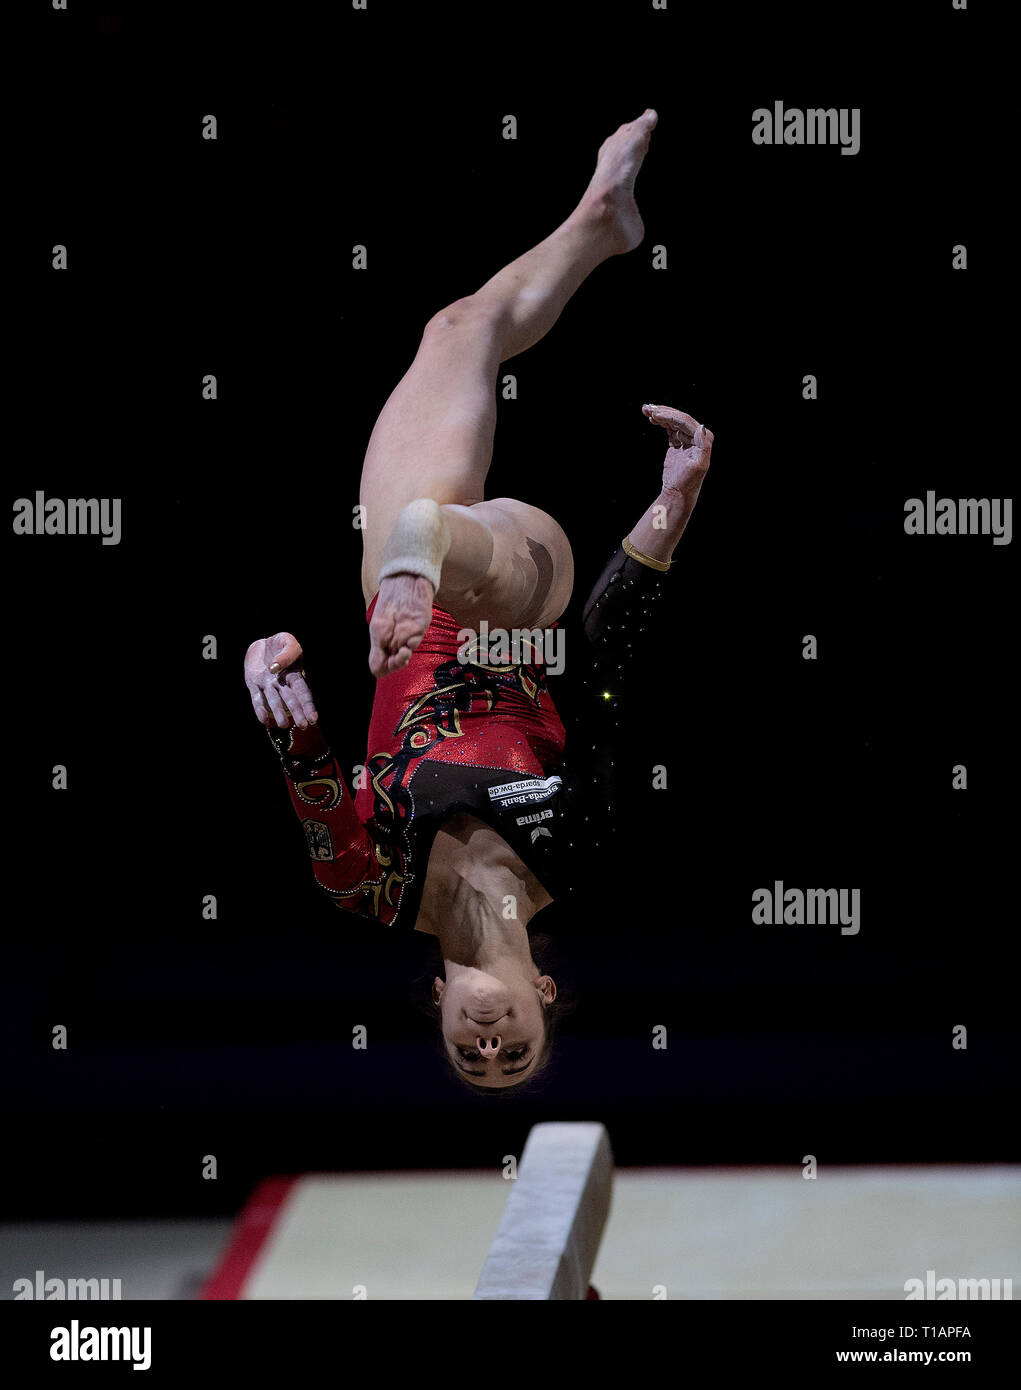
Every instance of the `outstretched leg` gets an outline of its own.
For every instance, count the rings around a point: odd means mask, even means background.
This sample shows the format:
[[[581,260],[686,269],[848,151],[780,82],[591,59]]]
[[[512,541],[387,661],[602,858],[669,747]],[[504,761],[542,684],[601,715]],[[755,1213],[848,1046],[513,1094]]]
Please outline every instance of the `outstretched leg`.
[[[360,501],[364,509],[362,582],[366,604],[380,587],[377,611],[383,618],[400,576],[379,583],[383,552],[398,516],[409,503],[422,497],[462,511],[482,502],[492,451],[496,414],[496,382],[498,365],[534,344],[552,327],[569,298],[599,263],[638,246],[644,230],[634,199],[634,182],[658,117],[649,110],[636,120],[619,128],[600,148],[596,170],[577,208],[547,239],[501,270],[472,295],[453,303],[428,321],[415,360],[386,403],[370,438],[362,473]],[[471,568],[471,523],[456,521],[445,563],[462,577],[465,563]],[[502,518],[494,512],[483,519],[490,532],[501,530]],[[539,568],[525,548],[525,570],[530,565],[534,591]],[[493,557],[506,553],[500,534],[493,537]],[[475,529],[474,544],[487,544]],[[508,504],[504,513],[524,504]]]

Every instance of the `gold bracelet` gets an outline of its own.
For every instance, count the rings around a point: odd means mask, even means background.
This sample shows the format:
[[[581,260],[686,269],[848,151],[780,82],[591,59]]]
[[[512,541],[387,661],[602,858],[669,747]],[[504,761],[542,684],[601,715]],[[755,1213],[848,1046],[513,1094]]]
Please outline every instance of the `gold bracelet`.
[[[659,560],[647,555],[636,548],[630,540],[630,536],[626,536],[622,542],[623,549],[628,556],[656,570],[663,572],[667,571],[672,565],[672,560],[665,561]]]

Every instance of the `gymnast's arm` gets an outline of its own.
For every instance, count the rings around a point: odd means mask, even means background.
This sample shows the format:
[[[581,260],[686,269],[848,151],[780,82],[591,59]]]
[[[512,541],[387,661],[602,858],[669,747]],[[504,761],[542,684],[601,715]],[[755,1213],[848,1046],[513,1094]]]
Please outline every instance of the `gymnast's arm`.
[[[318,723],[318,715],[301,664],[302,648],[290,633],[280,633],[252,644],[245,656],[245,678],[257,717],[266,728],[282,765],[292,805],[304,829],[316,880],[332,902],[343,909],[386,922],[395,917],[403,866],[398,851],[373,838],[357,814],[342,771]]]
[[[650,637],[661,635],[662,625],[651,622],[651,610],[665,587],[672,556],[694,507],[708,466],[714,436],[689,416],[673,408],[648,406],[642,408],[649,420],[667,430],[669,441],[660,493],[609,560],[583,605],[582,620],[588,643],[588,659],[581,662],[577,693],[568,706],[574,708],[564,767],[565,791],[573,828],[572,845],[581,876],[586,877],[594,858],[612,852],[616,834],[614,756],[621,713],[620,700],[628,683],[646,672]]]
[[[643,406],[647,418],[667,431],[669,441],[660,492],[609,560],[583,607],[583,627],[593,650],[597,671],[607,675],[609,659],[616,660],[615,679],[619,680],[628,665],[629,650],[645,626],[641,621],[660,592],[676,547],[691,515],[709,464],[714,435],[683,412],[671,407]]]

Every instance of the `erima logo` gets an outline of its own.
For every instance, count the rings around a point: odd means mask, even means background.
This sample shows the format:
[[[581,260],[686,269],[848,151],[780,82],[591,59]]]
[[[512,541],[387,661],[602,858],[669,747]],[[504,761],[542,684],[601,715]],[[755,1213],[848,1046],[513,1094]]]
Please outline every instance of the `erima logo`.
[[[552,838],[552,833],[548,828],[541,826],[537,826],[531,832],[531,843],[534,844],[539,836],[546,836]]]
[[[811,108],[803,111],[796,108],[784,108],[783,102],[777,101],[771,111],[767,108],[759,108],[753,111],[753,143],[760,145],[770,144],[807,145],[826,144],[841,145],[841,155],[854,155],[860,151],[860,108]]]

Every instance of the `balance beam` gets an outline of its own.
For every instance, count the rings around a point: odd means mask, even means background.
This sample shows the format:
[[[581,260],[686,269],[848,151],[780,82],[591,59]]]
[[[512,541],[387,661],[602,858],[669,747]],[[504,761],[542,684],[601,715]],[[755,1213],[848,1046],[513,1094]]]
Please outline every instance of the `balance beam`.
[[[606,1129],[602,1124],[583,1122],[538,1123],[530,1131],[497,1233],[480,1275],[474,1300],[584,1300],[610,1207],[613,1178],[613,1158]]]

